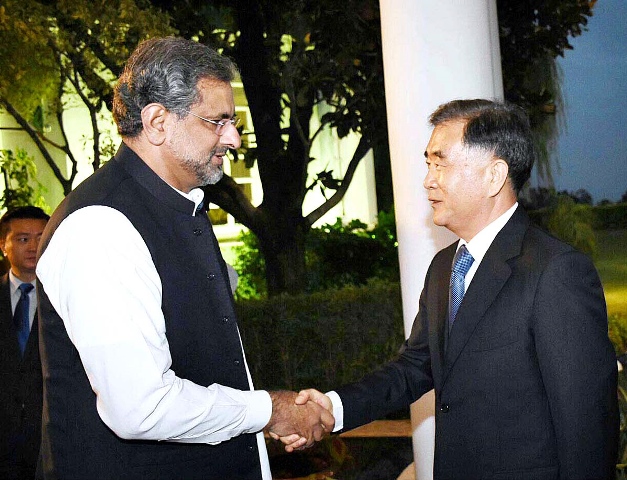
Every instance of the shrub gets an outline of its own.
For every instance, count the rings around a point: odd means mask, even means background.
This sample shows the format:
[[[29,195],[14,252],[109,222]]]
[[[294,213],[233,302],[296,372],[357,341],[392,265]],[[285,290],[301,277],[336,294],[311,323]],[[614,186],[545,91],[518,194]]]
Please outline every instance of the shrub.
[[[374,279],[398,282],[399,272],[394,212],[380,212],[376,226],[371,228],[356,219],[344,225],[339,218],[335,223],[311,229],[306,240],[307,293],[323,291],[332,288],[340,288],[347,285],[364,285]],[[241,245],[235,248],[237,259],[233,264],[239,275],[239,283],[235,298],[242,299],[264,298],[267,294],[265,278],[265,263],[256,236],[250,232],[245,232],[240,235]]]
[[[236,304],[239,316],[242,320],[242,336],[248,362],[256,388],[269,389],[285,388],[298,390],[302,388],[313,387],[326,390],[348,382],[355,381],[368,372],[395,356],[404,339],[400,287],[398,283],[375,282],[362,287],[350,286],[341,289],[296,296],[282,295],[266,300],[239,300]]]
[[[594,207],[595,217],[595,228],[602,230],[615,229],[627,229],[627,203],[620,203],[622,204],[606,205],[602,205]]]
[[[620,313],[609,315],[608,319],[609,337],[614,347],[617,354],[621,355],[627,352],[627,315]]]
[[[571,198],[567,196],[560,196],[556,207],[552,211],[548,219],[547,224],[548,231],[557,237],[581,251],[591,256],[595,255],[596,247],[596,239],[593,227],[593,215],[589,206],[584,204],[578,204]]]

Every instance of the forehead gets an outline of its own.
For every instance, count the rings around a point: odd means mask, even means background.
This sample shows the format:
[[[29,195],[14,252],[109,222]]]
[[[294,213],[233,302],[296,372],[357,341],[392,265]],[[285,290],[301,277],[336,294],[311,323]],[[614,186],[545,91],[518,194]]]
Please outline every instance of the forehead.
[[[17,234],[23,233],[32,234],[36,234],[41,233],[44,229],[46,225],[47,221],[43,219],[24,219],[16,218],[18,219],[13,219],[8,222],[8,233]]]
[[[199,105],[206,114],[219,115],[225,115],[232,116],[234,112],[234,98],[231,83],[209,78],[204,78],[199,80],[197,87],[199,92]]]
[[[428,144],[426,153],[429,155],[437,153],[444,153],[456,146],[462,146],[462,139],[466,122],[459,120],[457,121],[449,121],[435,126]]]

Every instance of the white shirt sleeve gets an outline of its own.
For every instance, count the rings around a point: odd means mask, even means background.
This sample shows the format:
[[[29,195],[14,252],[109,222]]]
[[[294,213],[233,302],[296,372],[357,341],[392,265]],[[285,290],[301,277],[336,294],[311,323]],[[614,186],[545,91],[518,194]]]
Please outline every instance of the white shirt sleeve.
[[[333,432],[336,432],[344,428],[343,415],[343,405],[340,396],[334,391],[330,391],[325,394],[330,398],[332,405],[333,415],[335,419],[335,423],[334,427]]]
[[[146,244],[128,219],[117,210],[102,206],[89,206],[74,212],[60,224],[37,265],[37,274],[52,304],[63,320],[68,335],[78,351],[92,388],[97,397],[97,410],[104,423],[122,438],[178,441],[192,443],[219,443],[240,434],[260,431],[269,421],[272,409],[269,394],[264,391],[242,391],[217,384],[202,386],[177,376],[171,369],[171,359],[163,314],[161,309],[162,285]]]

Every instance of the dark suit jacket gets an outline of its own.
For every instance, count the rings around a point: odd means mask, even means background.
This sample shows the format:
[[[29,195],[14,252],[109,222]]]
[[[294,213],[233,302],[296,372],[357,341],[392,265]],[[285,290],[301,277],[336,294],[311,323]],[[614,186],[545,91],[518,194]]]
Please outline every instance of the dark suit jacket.
[[[20,353],[16,332],[13,324],[8,273],[0,278],[0,479],[34,479],[41,438],[42,390],[42,378],[38,342],[38,334],[37,315],[35,317],[23,359]]]
[[[455,244],[439,252],[434,258],[427,274],[417,316],[410,336],[402,348],[399,358],[357,383],[337,389],[344,406],[345,428],[352,428],[411,403],[433,387],[436,394],[436,425],[434,475],[436,479],[589,479],[614,477],[618,441],[617,374],[615,355],[608,337],[606,308],[601,284],[592,262],[587,257],[531,225],[526,213],[520,207],[497,236],[483,259],[465,295],[449,338],[445,329],[448,304],[448,285]]]

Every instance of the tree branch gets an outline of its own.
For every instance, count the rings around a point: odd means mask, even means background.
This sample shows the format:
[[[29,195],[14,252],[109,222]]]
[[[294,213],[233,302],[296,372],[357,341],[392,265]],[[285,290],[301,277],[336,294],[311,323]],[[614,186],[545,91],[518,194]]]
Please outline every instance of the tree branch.
[[[221,180],[216,184],[203,187],[207,201],[215,204],[229,213],[240,223],[252,230],[255,231],[256,208],[252,205],[240,186],[233,178],[225,174]]]
[[[35,130],[17,110],[13,106],[8,100],[3,97],[0,97],[0,103],[30,137],[37,147],[46,162],[52,170],[55,176],[61,184],[65,195],[71,191],[71,188],[73,177],[68,180],[63,175],[61,171],[43,143],[41,134]],[[65,152],[65,150],[61,147],[56,147],[59,148]]]
[[[358,145],[355,151],[340,185],[333,195],[325,202],[305,217],[306,220],[310,226],[312,225],[341,201],[349,187],[357,167],[363,158],[370,149],[370,144],[366,137],[361,137]]]

